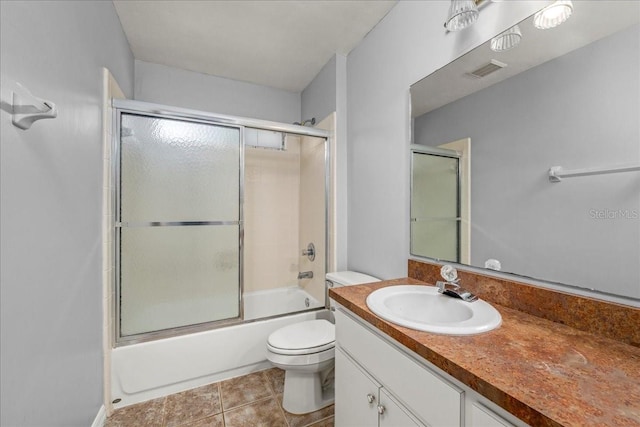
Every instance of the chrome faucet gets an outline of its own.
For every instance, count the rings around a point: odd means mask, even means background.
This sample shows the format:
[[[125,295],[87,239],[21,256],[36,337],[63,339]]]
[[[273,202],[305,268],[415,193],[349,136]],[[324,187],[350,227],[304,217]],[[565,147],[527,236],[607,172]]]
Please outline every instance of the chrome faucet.
[[[452,265],[444,265],[441,269],[441,275],[445,281],[437,281],[436,284],[439,293],[463,300],[467,302],[477,301],[478,297],[466,289],[459,285],[460,280],[457,276],[457,271]]]
[[[313,271],[308,271],[304,272],[299,272],[297,279],[303,279],[307,278],[309,279],[313,278]]]
[[[439,293],[453,297],[461,299],[467,302],[472,302],[477,300],[478,298],[476,295],[458,285],[457,282],[451,282],[437,281],[436,284]]]

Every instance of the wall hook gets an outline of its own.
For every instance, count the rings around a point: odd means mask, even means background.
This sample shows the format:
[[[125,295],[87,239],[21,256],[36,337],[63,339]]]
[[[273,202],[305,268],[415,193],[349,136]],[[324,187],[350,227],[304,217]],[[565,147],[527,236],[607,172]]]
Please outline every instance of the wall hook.
[[[12,123],[17,127],[24,130],[29,129],[32,124],[37,120],[57,117],[57,108],[54,103],[34,96],[25,88],[20,85],[23,91],[22,93],[13,92],[12,103]]]

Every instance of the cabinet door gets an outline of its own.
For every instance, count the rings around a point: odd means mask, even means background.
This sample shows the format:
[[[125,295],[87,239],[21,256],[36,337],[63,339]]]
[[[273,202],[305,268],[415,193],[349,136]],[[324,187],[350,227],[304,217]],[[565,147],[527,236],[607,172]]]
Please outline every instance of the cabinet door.
[[[380,391],[380,402],[377,408],[379,415],[379,427],[423,427],[425,426],[416,420],[388,394],[383,387]]]
[[[349,359],[342,350],[336,347],[335,356],[335,427],[378,427],[378,398],[380,385],[378,384]]]

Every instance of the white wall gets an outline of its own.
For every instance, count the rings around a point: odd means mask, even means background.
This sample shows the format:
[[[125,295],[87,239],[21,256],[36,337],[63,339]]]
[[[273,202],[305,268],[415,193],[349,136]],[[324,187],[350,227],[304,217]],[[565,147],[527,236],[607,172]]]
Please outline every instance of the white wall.
[[[2,87],[1,138],[1,298],[1,397],[0,424],[4,426],[90,426],[102,403],[102,253],[101,232],[102,210],[102,66],[111,70],[128,96],[133,94],[133,59],[112,3],[101,1],[82,2],[76,1],[37,2],[33,1],[1,1],[0,43]],[[36,122],[31,129],[24,131],[13,126],[7,109],[17,80],[37,95],[55,102],[59,108],[58,118]]]
[[[215,113],[290,123],[300,120],[301,105],[300,94],[250,83],[189,71],[162,65],[136,60],[135,65],[135,100],[193,109]]]
[[[348,56],[347,78],[348,150],[348,264],[350,269],[361,271],[381,278],[406,277],[409,248],[409,165],[410,111],[409,86],[504,29],[525,18],[548,2],[532,1],[507,2],[491,4],[482,9],[479,21],[472,27],[459,33],[445,33],[443,27],[450,1],[401,1],[391,11]]]

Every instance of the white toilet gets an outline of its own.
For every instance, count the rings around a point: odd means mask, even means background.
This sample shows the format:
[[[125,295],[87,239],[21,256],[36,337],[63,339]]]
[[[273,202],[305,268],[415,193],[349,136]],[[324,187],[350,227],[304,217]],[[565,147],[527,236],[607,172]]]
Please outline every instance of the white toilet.
[[[283,408],[290,413],[297,414],[309,413],[330,405],[334,402],[333,373],[334,367],[335,325],[327,320],[322,319],[306,321],[286,326],[275,331],[267,339],[267,359],[275,366],[285,370],[285,380],[283,402]],[[326,288],[354,285],[379,281],[379,279],[357,272],[346,271],[326,274]]]

